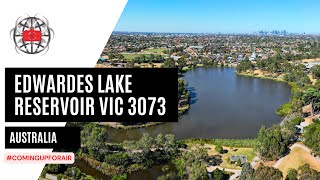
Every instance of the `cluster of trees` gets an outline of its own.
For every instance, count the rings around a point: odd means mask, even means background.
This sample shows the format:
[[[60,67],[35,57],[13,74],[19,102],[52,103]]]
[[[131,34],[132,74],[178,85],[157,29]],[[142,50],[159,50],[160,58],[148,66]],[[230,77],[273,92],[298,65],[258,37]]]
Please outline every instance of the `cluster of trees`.
[[[170,58],[167,58],[169,59],[166,59],[163,63],[161,67],[164,68],[175,68],[176,66],[174,59]]]
[[[311,72],[313,76],[313,78],[320,79],[320,65],[317,65],[313,67],[311,71]]]
[[[45,166],[41,173],[40,177],[41,177],[45,178],[47,173],[56,175],[58,180],[64,179],[69,180],[77,179],[82,180],[95,180],[97,179],[93,177],[82,172],[81,171],[79,168],[75,167],[68,166],[63,164],[49,164]]]
[[[294,169],[289,169],[286,177],[285,180],[299,180],[297,179],[304,180],[311,180],[320,179],[320,173],[319,173],[315,170],[311,168],[309,164],[305,164],[305,165],[299,167],[298,170]]]
[[[182,95],[188,96],[187,95],[191,96],[190,95],[190,94],[188,90],[187,89],[187,83],[181,78],[179,78],[178,81],[178,95],[180,99]]]
[[[88,153],[91,157],[100,161],[103,160],[105,155],[108,151],[108,147],[106,143],[108,136],[106,129],[101,127],[94,123],[89,123],[85,125],[84,126],[81,132],[81,149],[84,153]]]
[[[293,137],[294,133],[289,130],[288,128],[283,128],[279,126],[281,125],[274,125],[273,127],[269,128],[262,127],[258,133],[257,144],[255,148],[256,151],[262,159],[267,160],[275,160],[282,156],[287,150],[288,146],[293,139]]]
[[[305,66],[301,64],[297,65],[289,64],[290,63],[285,63],[281,66],[281,70],[280,71],[285,73],[284,79],[289,82],[295,82],[300,87],[304,87],[310,84],[311,83],[310,79],[307,74],[306,72],[306,68]]]
[[[178,177],[182,179],[193,179],[204,180],[208,179],[208,176],[205,163],[204,163],[208,158],[207,150],[205,148],[201,147],[198,146],[182,153],[177,159],[173,160],[173,162],[175,165],[178,172],[177,173]]]
[[[248,60],[244,60],[240,62],[237,66],[237,72],[242,73],[240,72],[244,72],[248,70],[252,70],[254,67],[255,66],[251,63],[252,62]]]
[[[320,121],[318,120],[314,120],[314,123],[311,124],[307,127],[305,132],[303,136],[304,138],[304,142],[308,147],[312,148],[317,155],[320,155]]]
[[[162,135],[164,134],[159,134],[154,138],[149,135],[150,134],[145,133],[140,140],[136,141],[124,141],[124,143],[123,143],[126,153],[132,162],[132,163],[139,164],[145,167],[150,167],[151,165],[158,164],[163,164],[168,162],[169,161],[179,153],[178,149],[179,145],[176,140],[174,136],[175,135],[170,134]]]
[[[312,106],[312,110],[315,114],[320,112],[320,88],[308,87],[304,92],[302,96],[303,105],[307,105],[311,104]]]
[[[188,143],[193,144],[200,144],[202,145],[206,143],[209,144],[213,144],[213,145],[231,147],[235,147],[242,148],[240,147],[247,148],[254,148],[257,143],[256,139],[196,139],[192,138],[190,139],[182,140],[181,142],[188,144]]]
[[[259,166],[256,170],[253,169],[250,163],[245,163],[242,168],[242,171],[240,177],[239,175],[239,180],[257,180],[264,179],[281,180],[283,176],[281,171],[280,171],[277,169],[272,167],[264,166],[263,164]]]
[[[261,60],[257,61],[255,65],[253,63],[248,60],[244,60],[239,63],[237,67],[237,70],[239,73],[244,72],[248,70],[252,70],[256,67],[264,71],[271,73],[284,73],[284,80],[289,82],[293,82],[297,83],[299,87],[303,87],[310,84],[310,79],[307,75],[306,71],[306,67],[302,64],[295,65],[286,61],[285,62],[277,60],[276,58],[270,58],[272,59],[265,60]],[[314,69],[315,73],[318,71]]]
[[[141,55],[140,55],[134,58],[133,61],[135,63],[152,63],[150,62],[155,63],[160,63],[164,61],[165,60],[163,56],[159,54],[143,54]]]
[[[283,177],[282,172],[276,168],[265,166],[263,164],[259,166],[255,171],[250,164],[251,163],[245,163],[242,168],[242,171],[240,177],[239,175],[239,180],[257,180],[264,179],[281,180]],[[305,164],[305,165],[299,167],[298,170],[294,169],[289,169],[289,170],[286,177],[285,176],[285,180],[299,180],[297,179],[304,180],[313,180],[320,179],[320,174],[316,171],[317,170],[311,169],[309,164]]]

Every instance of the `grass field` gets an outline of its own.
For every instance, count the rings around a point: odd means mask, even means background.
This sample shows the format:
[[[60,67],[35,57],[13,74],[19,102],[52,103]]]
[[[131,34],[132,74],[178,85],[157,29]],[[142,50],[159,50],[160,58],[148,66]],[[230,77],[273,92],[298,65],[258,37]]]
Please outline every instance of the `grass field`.
[[[314,170],[320,171],[320,164],[312,155],[302,148],[300,147],[295,147],[290,153],[283,161],[279,166],[278,169],[283,172],[283,177],[286,177],[288,170],[291,168],[297,169],[299,167],[305,164],[310,164],[311,168],[316,169]]]
[[[163,51],[168,49],[166,48],[154,48],[156,49],[151,49],[143,50],[144,53],[150,53],[159,54],[163,54]]]
[[[147,58],[150,57],[151,54],[155,54],[153,53],[148,53],[150,54],[146,53],[140,53],[138,54],[121,54],[123,55],[125,60],[133,60],[137,57],[142,57],[140,56],[145,55]],[[168,55],[164,54],[160,54],[164,57],[168,57]]]
[[[143,55],[147,56],[145,57],[150,57],[150,54],[123,54],[125,60],[132,60],[136,58],[137,57],[141,57]]]
[[[252,148],[231,148],[223,146],[223,149],[228,151],[228,152],[223,154],[219,154],[215,149],[216,146],[214,145],[209,144],[205,144],[205,147],[208,148],[208,155],[210,156],[217,155],[221,155],[223,161],[219,166],[223,168],[236,169],[240,169],[242,168],[232,163],[231,162],[230,164],[228,160],[230,156],[235,155],[243,155],[247,156],[247,161],[251,163],[255,156],[255,154]]]

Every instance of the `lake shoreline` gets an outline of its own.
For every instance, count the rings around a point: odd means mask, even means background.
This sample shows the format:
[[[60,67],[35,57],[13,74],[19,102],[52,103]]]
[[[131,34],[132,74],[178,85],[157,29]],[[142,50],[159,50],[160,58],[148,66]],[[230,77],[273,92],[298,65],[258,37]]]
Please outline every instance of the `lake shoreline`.
[[[156,126],[166,123],[164,122],[149,122],[144,124],[134,125],[123,125],[119,123],[109,122],[104,122],[102,123],[97,123],[100,125],[108,127],[115,129],[122,129],[124,130],[137,129],[149,127]],[[286,81],[281,78],[268,77],[264,75],[256,75],[252,72],[246,73],[240,73],[236,71],[235,70],[235,74],[238,76],[241,76],[253,78],[264,79],[271,80],[277,82],[285,83],[289,85],[292,89],[292,85],[291,83]],[[199,68],[221,69],[222,68],[232,68],[236,70],[236,68],[234,67],[230,67],[226,66],[222,67],[212,67],[198,66],[200,67],[189,68],[189,69],[184,71],[182,74],[183,75],[188,72]],[[188,112],[191,107],[190,100],[189,100],[188,104],[183,107],[179,107],[179,117],[187,112]],[[290,102],[290,101],[281,105],[279,108],[283,105]],[[285,117],[279,116],[283,119]]]

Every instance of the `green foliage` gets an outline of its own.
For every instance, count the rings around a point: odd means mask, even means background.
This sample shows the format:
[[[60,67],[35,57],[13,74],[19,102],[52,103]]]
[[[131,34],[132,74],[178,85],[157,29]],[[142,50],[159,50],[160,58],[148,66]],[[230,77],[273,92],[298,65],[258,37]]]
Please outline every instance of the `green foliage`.
[[[125,167],[130,163],[130,159],[128,155],[124,153],[118,152],[117,153],[111,154],[107,154],[105,157],[105,158],[104,162],[108,164],[111,164],[117,166],[121,166]]]
[[[45,177],[47,173],[47,169],[45,168],[43,168],[42,173],[41,171],[40,177],[45,178]]]
[[[57,180],[63,180],[61,179],[65,176],[62,174],[58,174],[57,176]]]
[[[298,170],[299,180],[316,180],[320,179],[320,175],[316,170],[312,169],[311,168],[309,164],[305,164],[305,165],[299,167]]]
[[[187,90],[187,83],[181,78],[179,78],[178,81],[178,96],[181,97],[181,95],[185,95],[188,91]]]
[[[305,132],[303,136],[305,140],[304,143],[309,147],[313,149],[316,153],[316,154],[320,155],[320,123],[316,121],[317,122],[310,124],[307,128],[306,126]]]
[[[251,165],[251,164],[247,162],[243,164],[241,174],[239,177],[239,180],[253,180],[254,170]]]
[[[224,151],[221,145],[217,145],[215,148],[216,151],[222,154]]]
[[[240,159],[238,159],[236,163],[237,166],[241,166],[242,164]]]
[[[282,172],[279,170],[275,168],[262,165],[260,165],[254,173],[254,178],[252,179],[260,180],[264,179],[269,180],[281,180],[282,178]]]
[[[258,142],[255,148],[258,153],[262,158],[263,159],[270,160],[274,160],[278,158],[283,154],[286,152],[290,137],[286,136],[286,134],[285,133],[281,131],[281,129],[279,125],[277,125],[267,129],[264,127],[261,128],[258,134]]]
[[[48,173],[53,174],[57,174],[62,173],[66,170],[66,166],[63,164],[49,164],[44,168],[47,172]]]
[[[311,83],[310,79],[305,72],[306,71],[306,67],[304,65],[300,64],[298,66],[292,65],[290,65],[290,66],[286,72],[284,79],[289,82],[296,82],[299,87],[303,87]]]
[[[297,118],[294,118],[291,120],[285,123],[284,127],[287,129],[293,134],[297,133],[297,130],[296,125],[298,125],[305,120],[303,119],[305,118],[299,117],[295,117]]]
[[[253,64],[248,60],[244,60],[240,62],[237,66],[237,72],[242,73],[240,72],[244,72],[248,70],[252,70],[253,68]]]
[[[174,172],[169,172],[171,173],[168,173],[164,175],[158,177],[157,180],[175,180],[176,178],[176,176]]]
[[[298,171],[295,169],[289,169],[289,170],[285,179],[286,180],[298,180],[297,175],[298,177]]]
[[[119,175],[113,176],[111,180],[126,180],[127,178],[127,174],[121,174],[123,175]]]
[[[320,79],[320,65],[317,65],[313,67],[311,71],[312,74],[314,78]]]
[[[287,102],[289,103],[286,103],[282,105],[276,110],[276,114],[279,116],[283,116],[281,117],[289,115],[291,112],[292,106],[291,102]]]
[[[225,180],[229,179],[229,175],[224,171],[221,170],[217,168],[218,169],[215,169],[212,173],[212,179],[217,180]]]
[[[177,158],[179,159],[174,159],[172,162],[175,166],[177,170],[177,175],[181,178],[185,177],[186,176],[186,172],[185,170],[186,164],[184,160],[181,158]]]
[[[164,68],[175,68],[176,67],[175,62],[172,58],[167,58],[169,59],[166,59],[163,63],[161,67]]]
[[[302,98],[304,105],[307,105],[311,103],[312,105],[313,111],[316,113],[320,111],[320,89],[309,87],[311,88],[307,88],[302,97]]]
[[[66,176],[71,177],[74,179],[80,179],[82,175],[81,172],[82,171],[78,168],[74,167],[69,167],[64,173]]]
[[[148,134],[145,133],[140,140],[136,141],[124,141],[124,145],[127,153],[131,159],[134,163],[141,164],[146,167],[150,166],[156,162],[165,162],[170,160],[174,157],[175,157],[178,152],[178,144],[174,136],[175,135],[168,134],[164,135],[160,134],[154,138],[153,138]]]
[[[205,144],[203,143],[210,144],[223,146],[230,147],[247,148],[252,148],[257,144],[257,140],[255,139],[196,139],[190,138],[192,139],[182,140],[181,139],[181,143],[201,144]]]
[[[106,142],[108,135],[106,129],[97,125],[98,124],[90,123],[84,126],[82,131],[81,132],[81,138],[82,144],[87,150],[91,157],[92,157],[98,160],[103,160],[106,148]]]
[[[202,147],[195,147],[188,151],[183,152],[180,158],[173,160],[173,164],[174,164],[178,172],[178,176],[183,179],[189,177],[188,179],[207,179],[207,173],[205,164],[203,162],[208,159],[208,155],[206,149]]]
[[[189,168],[189,179],[200,180],[206,180],[208,179],[207,170],[205,164],[198,162],[194,162],[194,164],[193,162]]]
[[[95,178],[90,175],[87,175],[83,176],[79,179],[82,180],[96,180],[96,178]]]

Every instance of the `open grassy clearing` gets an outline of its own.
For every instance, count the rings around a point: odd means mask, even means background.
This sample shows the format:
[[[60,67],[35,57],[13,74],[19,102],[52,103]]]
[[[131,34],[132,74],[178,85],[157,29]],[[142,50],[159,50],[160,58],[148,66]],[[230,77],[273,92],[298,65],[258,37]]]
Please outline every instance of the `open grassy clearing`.
[[[151,48],[149,49],[143,50],[144,53],[150,53],[163,54],[163,51],[167,50],[167,48],[153,48],[155,49]]]
[[[291,168],[297,169],[299,167],[305,164],[309,164],[311,167],[312,168],[318,171],[320,171],[320,163],[308,152],[304,149],[300,147],[295,147],[290,153],[288,156],[286,156],[282,163],[279,165],[278,169],[283,172],[283,177],[286,177],[288,170]]]
[[[222,161],[223,161],[219,166],[223,168],[234,169],[241,169],[241,167],[240,167],[235,164],[229,162],[229,157],[233,155],[243,155],[247,156],[247,160],[248,162],[252,162],[255,156],[255,154],[253,150],[253,148],[239,148],[235,147],[231,148],[230,147],[222,146],[224,150],[227,150],[227,152],[223,154],[221,154],[215,150],[216,145],[208,144],[204,144],[204,146],[207,150],[208,148],[208,154],[209,156],[220,155],[222,156]],[[192,149],[192,146],[191,147]]]
[[[150,54],[146,53],[147,54],[142,53],[138,53],[136,54],[121,54],[124,56],[124,60],[134,60],[135,58],[143,56],[143,55],[147,58],[149,58],[153,53]],[[164,57],[168,57],[168,55],[164,54],[160,54],[161,55]],[[154,55],[158,55],[158,54],[154,54]]]

